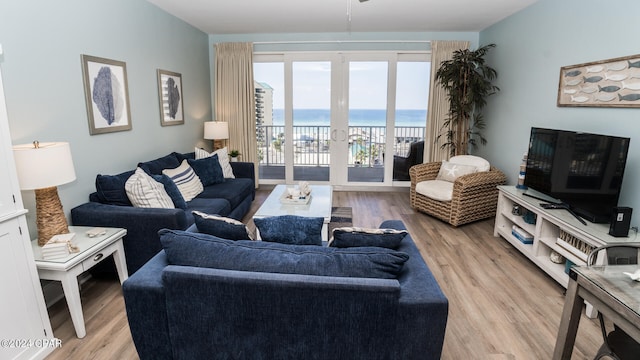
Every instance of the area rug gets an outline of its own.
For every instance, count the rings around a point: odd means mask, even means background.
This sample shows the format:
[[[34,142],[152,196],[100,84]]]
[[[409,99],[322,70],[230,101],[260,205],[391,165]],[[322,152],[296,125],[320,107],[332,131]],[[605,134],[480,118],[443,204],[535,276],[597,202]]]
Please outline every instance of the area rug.
[[[332,236],[333,229],[340,227],[348,227],[352,226],[352,207],[332,207],[331,219],[329,225],[329,238],[333,237]]]

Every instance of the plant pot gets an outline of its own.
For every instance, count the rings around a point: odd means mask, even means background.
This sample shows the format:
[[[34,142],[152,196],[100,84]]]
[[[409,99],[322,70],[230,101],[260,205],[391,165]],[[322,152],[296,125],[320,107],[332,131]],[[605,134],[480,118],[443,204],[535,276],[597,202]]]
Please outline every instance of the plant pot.
[[[238,161],[238,157],[230,157],[230,161],[232,162],[236,162]]]

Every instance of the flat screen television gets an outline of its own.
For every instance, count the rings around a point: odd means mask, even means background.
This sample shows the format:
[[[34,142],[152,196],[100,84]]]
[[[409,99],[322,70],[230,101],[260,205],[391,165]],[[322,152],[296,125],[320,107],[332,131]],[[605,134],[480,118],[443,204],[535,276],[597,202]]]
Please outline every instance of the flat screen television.
[[[574,213],[591,222],[600,223],[609,223],[613,209],[618,203],[630,140],[629,138],[532,127],[531,132],[524,185],[554,199],[558,202],[568,206]]]

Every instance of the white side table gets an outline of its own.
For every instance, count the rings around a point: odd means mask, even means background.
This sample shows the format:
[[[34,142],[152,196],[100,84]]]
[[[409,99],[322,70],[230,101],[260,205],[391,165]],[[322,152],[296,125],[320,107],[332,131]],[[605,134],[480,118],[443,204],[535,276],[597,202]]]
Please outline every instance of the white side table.
[[[128,277],[127,269],[122,239],[127,233],[126,229],[116,228],[106,228],[107,234],[91,238],[84,233],[93,227],[75,226],[70,226],[68,230],[76,235],[71,242],[79,248],[79,252],[70,254],[65,258],[46,260],[42,258],[42,248],[38,245],[37,240],[32,240],[32,246],[37,269],[40,279],[61,281],[72,320],[78,338],[83,338],[86,333],[78,283],[78,276],[91,268],[112,254],[117,270],[120,282],[124,282]]]

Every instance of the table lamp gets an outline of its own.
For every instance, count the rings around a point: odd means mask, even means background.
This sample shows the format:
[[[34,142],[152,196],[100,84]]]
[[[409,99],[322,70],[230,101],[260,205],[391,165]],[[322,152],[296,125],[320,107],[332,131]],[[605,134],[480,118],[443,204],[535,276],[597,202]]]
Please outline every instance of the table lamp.
[[[228,122],[218,121],[209,121],[204,123],[204,139],[213,140],[213,151],[221,148],[224,146],[219,146],[219,142],[229,138],[229,133]],[[218,142],[218,145],[215,143]]]
[[[38,243],[41,247],[55,235],[69,233],[68,226],[58,194],[57,186],[74,181],[76,177],[69,144],[65,142],[40,143],[34,140],[33,144],[15,145],[13,149],[18,177],[21,190],[35,190],[36,202],[36,221],[38,233]]]

